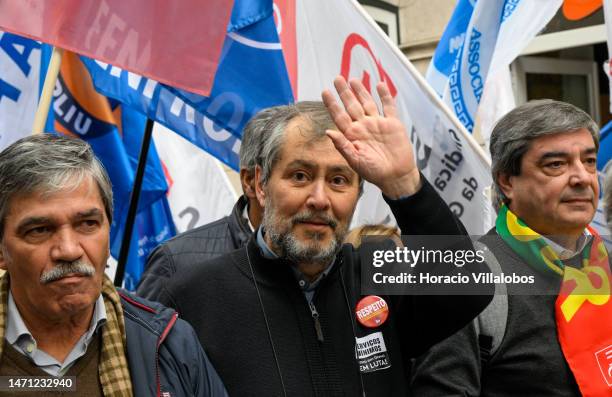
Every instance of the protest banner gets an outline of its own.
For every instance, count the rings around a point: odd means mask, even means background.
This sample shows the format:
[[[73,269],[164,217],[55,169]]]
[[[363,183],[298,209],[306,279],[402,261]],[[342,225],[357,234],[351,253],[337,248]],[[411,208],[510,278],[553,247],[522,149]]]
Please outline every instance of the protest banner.
[[[295,9],[295,26],[297,69],[297,100],[319,100],[322,89],[330,88],[335,76],[342,75],[347,78],[358,78],[371,89],[380,81],[387,83],[397,103],[399,113],[412,140],[419,168],[466,226],[472,234],[481,234],[487,230],[489,215],[492,210],[484,191],[491,183],[489,166],[485,155],[453,114],[444,106],[439,97],[398,49],[365,12],[356,1],[319,1],[299,2],[286,0],[277,2],[280,9]],[[354,216],[353,225],[364,223],[395,223],[377,188],[368,185]],[[287,23],[283,23],[283,30],[291,28]]]
[[[168,183],[167,199],[178,234],[217,220],[229,215],[238,196],[220,162],[207,153],[159,123],[154,124],[153,137]]]
[[[41,51],[41,44],[37,42],[20,36],[5,32],[0,32],[0,150],[20,138],[31,134],[35,111],[38,101],[38,95]]]
[[[185,0],[169,2],[162,0],[103,0],[99,1],[83,0],[58,0],[51,2],[40,0],[23,1],[19,0],[0,0],[0,29],[104,61],[182,89],[205,95],[210,93],[233,4],[233,0]]]
[[[463,42],[455,45],[455,57],[443,95],[444,100],[454,112],[468,130],[478,135],[487,148],[490,133],[496,121],[515,106],[510,77],[509,65],[527,45],[550,21],[561,5],[562,0],[554,0],[543,2],[520,0],[498,0],[496,1],[477,1],[472,11],[460,1],[456,11],[460,11],[459,7],[464,5],[463,12],[470,12],[470,20],[463,35]],[[438,46],[451,48],[449,43],[442,42]],[[453,18],[462,17],[455,12]],[[455,25],[451,19],[449,26]],[[455,31],[455,39],[459,32]]]
[[[214,85],[210,97],[205,97],[188,93],[102,62],[84,59],[97,90],[130,106],[172,130],[234,169],[238,171],[238,156],[242,129],[248,120],[261,108],[293,102],[293,95],[287,73],[282,50],[274,22],[273,6],[271,0],[237,0],[235,4]]]

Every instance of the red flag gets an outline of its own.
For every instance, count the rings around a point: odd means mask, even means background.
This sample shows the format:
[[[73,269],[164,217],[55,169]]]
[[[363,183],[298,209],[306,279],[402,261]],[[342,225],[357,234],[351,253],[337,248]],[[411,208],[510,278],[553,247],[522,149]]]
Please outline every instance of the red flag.
[[[576,269],[569,266],[565,266],[563,281],[555,307],[558,338],[567,362],[584,397],[610,396],[612,392],[612,301],[611,297],[612,281],[607,251],[601,238],[593,229],[589,228],[593,238],[589,258],[581,269]]]
[[[41,41],[109,63],[181,89],[208,96],[211,89],[234,0],[182,0],[178,1],[156,0],[0,0],[0,29]]]
[[[275,21],[279,34],[284,57],[294,96],[298,95],[297,80],[297,53],[296,30],[296,7],[295,0],[274,0],[274,13]]]

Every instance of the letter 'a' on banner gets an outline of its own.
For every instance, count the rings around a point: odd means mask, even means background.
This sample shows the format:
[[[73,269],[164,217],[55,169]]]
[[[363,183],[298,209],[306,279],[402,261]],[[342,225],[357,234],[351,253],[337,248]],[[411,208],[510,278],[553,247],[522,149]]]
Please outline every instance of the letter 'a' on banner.
[[[0,29],[47,43],[112,64],[184,90],[208,96],[211,90],[234,0],[184,0],[176,1],[154,0],[56,0],[52,1],[36,0],[0,0]]]

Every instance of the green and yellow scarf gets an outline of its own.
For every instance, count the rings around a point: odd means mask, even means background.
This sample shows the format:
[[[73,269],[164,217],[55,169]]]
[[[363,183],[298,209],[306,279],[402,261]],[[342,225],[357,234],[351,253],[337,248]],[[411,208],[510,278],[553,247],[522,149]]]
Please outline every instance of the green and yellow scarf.
[[[587,227],[593,238],[582,252],[582,267],[578,269],[564,264],[543,237],[529,227],[504,205],[500,210],[496,222],[496,230],[505,242],[527,263],[541,273],[561,277],[562,283],[555,305],[555,309],[558,339],[565,357],[574,375],[583,396],[612,396],[612,301],[610,297],[612,279],[607,251],[601,238],[594,229]]]

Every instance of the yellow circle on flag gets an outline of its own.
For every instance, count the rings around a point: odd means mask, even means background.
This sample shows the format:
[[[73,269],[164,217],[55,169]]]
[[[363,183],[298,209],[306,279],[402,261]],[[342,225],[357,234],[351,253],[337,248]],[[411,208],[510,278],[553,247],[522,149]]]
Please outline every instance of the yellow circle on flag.
[[[510,211],[507,211],[506,221],[508,229],[514,238],[517,240],[524,242],[532,241],[540,238],[540,235],[528,227],[520,225],[517,216]]]

